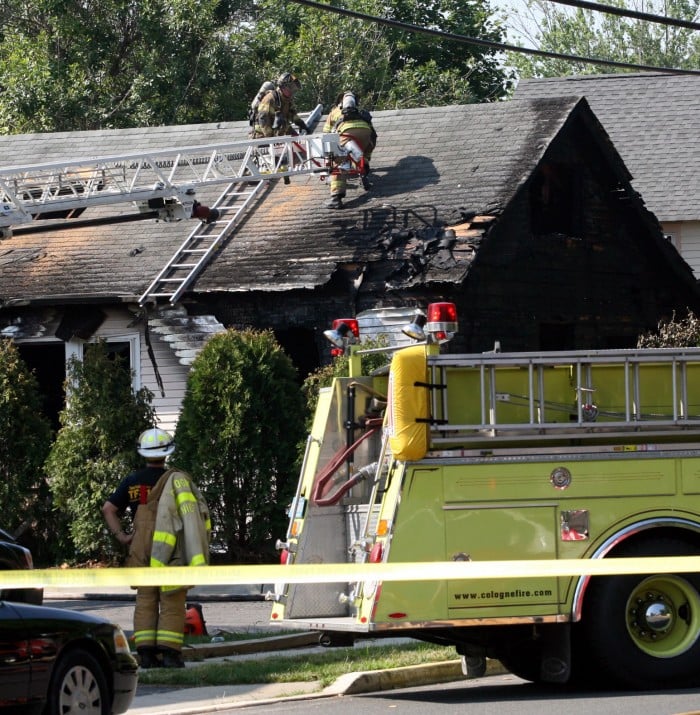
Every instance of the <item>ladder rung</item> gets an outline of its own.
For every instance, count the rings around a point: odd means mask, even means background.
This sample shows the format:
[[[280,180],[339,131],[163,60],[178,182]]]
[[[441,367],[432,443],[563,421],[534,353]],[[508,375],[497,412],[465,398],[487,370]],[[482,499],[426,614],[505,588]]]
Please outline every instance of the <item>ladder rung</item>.
[[[198,264],[186,264],[176,263],[170,265],[170,268],[175,269],[189,269],[197,267]]]

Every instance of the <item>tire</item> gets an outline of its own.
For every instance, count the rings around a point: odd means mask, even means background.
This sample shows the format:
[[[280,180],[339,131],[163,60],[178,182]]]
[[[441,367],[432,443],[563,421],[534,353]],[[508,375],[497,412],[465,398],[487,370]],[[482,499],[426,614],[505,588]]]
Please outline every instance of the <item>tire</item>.
[[[497,658],[508,671],[519,678],[536,683],[542,683],[541,672],[542,651],[539,641],[532,639],[531,628],[523,629],[515,627],[507,641],[497,650]]]
[[[109,715],[110,709],[109,692],[105,675],[97,660],[88,652],[75,650],[62,657],[56,665],[49,688],[46,711],[48,715]]]
[[[583,667],[590,674],[594,671],[611,685],[643,689],[692,686],[700,682],[700,574],[643,574],[593,578],[590,583],[585,596],[580,634],[588,661]],[[660,537],[655,540],[633,544],[614,554],[620,557],[667,556],[695,555],[698,550],[680,539]]]

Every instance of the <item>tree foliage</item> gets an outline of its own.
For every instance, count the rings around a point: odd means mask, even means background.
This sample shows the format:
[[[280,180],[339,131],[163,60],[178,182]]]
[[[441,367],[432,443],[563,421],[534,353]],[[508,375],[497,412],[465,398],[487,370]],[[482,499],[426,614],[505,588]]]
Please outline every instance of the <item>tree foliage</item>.
[[[47,490],[43,465],[50,448],[52,437],[50,423],[41,413],[41,402],[37,381],[22,360],[16,347],[10,340],[2,339],[0,343],[0,504],[2,504],[3,528],[19,537],[26,531],[37,532],[44,528],[43,512],[47,497]]]
[[[669,320],[659,322],[656,331],[645,334],[639,337],[637,347],[641,348],[686,347],[700,347],[700,319],[690,310],[687,316],[677,319],[675,315]]]
[[[274,0],[260,0],[261,16],[265,36],[284,38],[278,49],[262,67],[269,67],[268,74],[276,67],[288,66],[301,77],[305,84],[297,104],[312,106],[319,102],[328,108],[341,90],[352,89],[360,95],[363,105],[372,109],[387,109],[488,101],[503,97],[511,80],[493,50],[399,29],[292,4],[280,7]],[[391,0],[381,3],[376,0],[350,0],[342,5],[347,9],[432,29],[499,42],[503,41],[504,29],[495,18],[488,1],[447,0],[438,5],[428,0]]]
[[[542,0],[528,0],[526,12],[518,15],[517,11],[511,21],[527,41],[525,45],[546,51],[643,65],[687,69],[696,69],[700,64],[700,35],[692,30],[576,8],[563,8]],[[509,53],[509,63],[515,66],[520,77],[548,77],[581,74],[609,73],[615,70],[608,66],[514,53]],[[610,0],[607,4],[616,7],[697,22],[700,0],[650,0],[642,3],[637,0]]]
[[[256,562],[273,560],[275,556],[274,542],[286,532],[286,508],[293,496],[297,473],[297,445],[303,436],[304,410],[294,366],[270,332],[228,330],[211,338],[192,365],[175,437],[176,447],[171,463],[190,472],[201,490],[211,510],[214,535],[212,540],[225,548],[228,560],[235,562]]]
[[[0,85],[0,133],[20,133],[244,120],[248,103],[263,80],[273,79],[286,69],[297,74],[305,85],[296,102],[301,112],[321,103],[328,109],[338,92],[350,87],[362,95],[366,106],[377,109],[497,99],[504,94],[509,79],[492,50],[407,32],[298,5],[258,0],[5,0],[0,39],[0,60],[4,70]],[[447,0],[438,7],[428,0],[347,0],[348,9],[499,42],[505,32],[495,19],[487,0]]]
[[[86,345],[83,361],[73,358],[67,363],[68,401],[60,416],[61,427],[46,463],[50,486],[59,517],[67,517],[72,553],[64,555],[68,560],[90,558],[112,560],[121,552],[105,527],[102,514],[102,505],[124,476],[143,463],[136,450],[137,440],[141,432],[154,424],[154,413],[151,405],[152,394],[146,387],[134,392],[132,388],[132,377],[122,357],[110,356],[105,341]]]

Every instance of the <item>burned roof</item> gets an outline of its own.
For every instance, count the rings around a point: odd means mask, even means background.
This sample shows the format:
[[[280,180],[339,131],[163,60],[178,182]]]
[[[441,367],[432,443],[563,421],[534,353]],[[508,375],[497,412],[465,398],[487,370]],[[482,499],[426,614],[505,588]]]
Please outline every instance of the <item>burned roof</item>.
[[[573,95],[584,96],[609,135],[633,176],[633,186],[643,197],[650,210],[663,222],[700,220],[700,177],[697,168],[700,164],[700,75],[639,74],[625,74],[581,76],[520,80],[514,99],[529,101],[534,99]]]
[[[324,206],[329,196],[328,186],[315,174],[293,177],[289,185],[272,180],[260,200],[194,284],[194,292],[243,291],[282,291],[326,285],[341,266],[361,262],[395,260],[394,273],[389,277],[399,285],[411,285],[419,272],[411,274],[410,262],[420,268],[420,281],[462,281],[483,234],[533,172],[547,148],[573,115],[584,115],[598,125],[584,100],[558,97],[540,100],[376,112],[373,120],[380,138],[372,160],[372,191],[351,186],[344,211],[331,211]],[[151,220],[18,235],[0,244],[0,301],[5,304],[131,301],[139,297],[188,234],[191,222],[159,222]],[[179,146],[209,144],[245,140],[248,126],[244,122],[0,137],[0,155],[4,166],[127,153]],[[86,209],[83,218],[134,212],[132,207]],[[202,202],[212,202],[220,188],[197,195]],[[617,169],[627,179],[622,162]],[[608,139],[600,128],[601,142]],[[617,157],[610,144],[610,157]]]

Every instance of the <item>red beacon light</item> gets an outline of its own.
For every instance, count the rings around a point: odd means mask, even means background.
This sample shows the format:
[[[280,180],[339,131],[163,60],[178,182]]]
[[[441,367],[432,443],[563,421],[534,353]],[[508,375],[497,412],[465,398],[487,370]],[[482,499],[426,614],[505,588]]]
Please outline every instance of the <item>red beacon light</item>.
[[[358,320],[354,319],[337,319],[333,321],[331,329],[324,331],[324,336],[334,345],[336,349],[344,350],[345,347],[350,344],[355,344],[359,342],[359,325]],[[332,354],[343,354],[341,353],[336,353],[332,350]]]
[[[427,312],[427,319],[424,330],[428,333],[439,343],[443,343],[449,341],[458,330],[457,314],[456,305],[453,303],[442,302],[429,304]]]

